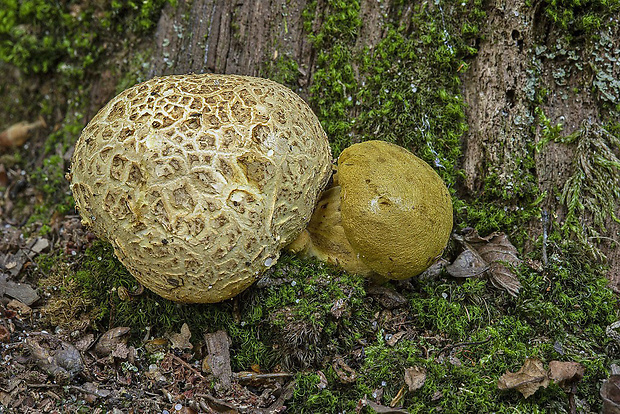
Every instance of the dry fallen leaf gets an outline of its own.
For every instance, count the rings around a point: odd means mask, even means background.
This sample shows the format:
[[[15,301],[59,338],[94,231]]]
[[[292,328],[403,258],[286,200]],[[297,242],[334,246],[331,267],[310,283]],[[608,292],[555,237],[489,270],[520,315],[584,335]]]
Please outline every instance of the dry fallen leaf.
[[[167,338],[156,338],[149,340],[144,343],[144,347],[148,352],[153,353],[165,351],[168,347],[169,342]]]
[[[32,313],[32,309],[28,306],[20,301],[15,299],[13,299],[7,303],[6,308],[15,311],[21,316],[28,316]]]
[[[47,126],[43,118],[39,117],[37,121],[29,123],[24,121],[12,125],[0,133],[0,147],[5,148],[22,146],[27,141],[30,136],[32,131],[39,128],[44,128]]]
[[[518,251],[510,242],[505,234],[497,232],[484,237],[479,236],[475,229],[467,229],[462,236],[456,238],[463,246],[464,250],[454,263],[446,268],[449,273],[456,277],[469,277],[476,276],[484,271],[484,262],[489,266],[486,272],[494,285],[499,288],[504,289],[513,296],[517,296],[521,286],[517,276],[511,268],[519,266],[522,261],[518,256]]]
[[[10,342],[11,333],[10,330],[3,325],[0,325],[0,342],[2,342],[6,343]]]
[[[600,394],[603,401],[603,414],[620,414],[620,375],[611,375],[603,384],[600,390]]]
[[[128,333],[130,332],[130,328],[126,327],[117,327],[109,330],[101,336],[94,348],[96,354],[101,357],[106,357],[114,353],[120,345],[121,348],[125,347],[128,337]]]
[[[78,339],[76,341],[74,344],[77,349],[82,352],[84,352],[88,350],[93,344],[95,342],[95,338],[93,334],[89,333]]]
[[[355,382],[357,375],[355,371],[345,363],[342,357],[336,356],[332,365],[332,366],[337,375],[340,382],[345,383],[345,384]]]
[[[405,369],[405,372],[404,376],[405,382],[409,388],[410,392],[420,389],[424,385],[426,378],[426,369],[422,367],[410,367]]]
[[[394,408],[382,405],[366,399],[365,398],[359,402],[362,407],[367,406],[369,407],[377,413],[384,414],[408,414],[408,411],[403,409]]]
[[[507,372],[498,380],[498,388],[502,390],[511,389],[516,389],[526,398],[527,398],[535,393],[537,389],[541,387],[546,388],[550,382],[546,371],[543,367],[543,363],[539,359],[533,358],[528,358],[520,370],[515,373]]]
[[[30,351],[31,357],[35,363],[55,379],[59,383],[68,383],[73,377],[84,369],[84,364],[82,360],[80,352],[72,345],[68,343],[51,336],[39,337],[41,338],[30,337],[26,339],[26,344]]]
[[[395,346],[398,342],[407,332],[405,331],[401,331],[392,335],[386,340],[386,344],[391,347]]]
[[[170,340],[171,348],[176,348],[181,350],[192,349],[193,347],[189,340],[191,337],[191,332],[187,323],[184,323],[181,328],[180,333],[177,333],[170,335]]]
[[[549,378],[554,381],[564,389],[565,391],[572,392],[572,386],[582,379],[584,374],[584,368],[581,364],[574,362],[551,361],[549,364]]]
[[[465,250],[456,258],[452,264],[446,266],[446,270],[452,277],[459,278],[466,278],[479,276],[489,270],[489,266],[480,255],[472,248],[469,245],[465,244]]]

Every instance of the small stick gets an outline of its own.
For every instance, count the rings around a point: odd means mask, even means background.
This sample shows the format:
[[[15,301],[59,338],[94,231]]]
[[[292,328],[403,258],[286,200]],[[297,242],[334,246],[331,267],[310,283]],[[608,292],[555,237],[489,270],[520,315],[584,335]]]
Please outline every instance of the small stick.
[[[548,228],[549,220],[549,216],[547,210],[543,210],[542,213],[543,236],[542,247],[542,258],[543,264],[546,268],[548,264],[547,250]]]
[[[177,356],[173,354],[170,354],[173,358],[176,361],[180,363],[185,367],[189,369],[202,379],[206,379],[205,378],[202,374],[189,364],[188,363]]]
[[[472,345],[479,345],[484,344],[490,341],[491,340],[491,336],[490,335],[487,339],[480,341],[462,342],[454,344],[449,345],[443,348],[439,351],[439,355],[447,351],[448,350],[459,347],[467,346]]]

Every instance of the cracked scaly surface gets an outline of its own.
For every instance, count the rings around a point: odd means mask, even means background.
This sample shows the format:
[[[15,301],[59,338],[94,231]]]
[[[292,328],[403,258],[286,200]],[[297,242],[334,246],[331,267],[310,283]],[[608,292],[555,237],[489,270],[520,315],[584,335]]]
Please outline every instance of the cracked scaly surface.
[[[281,248],[292,241],[307,224],[318,196],[329,177],[331,156],[327,138],[314,114],[304,101],[287,88],[269,80],[241,76],[204,74],[171,76],[153,79],[126,90],[110,101],[87,125],[76,145],[72,165],[72,190],[84,223],[100,237],[110,241],[118,258],[140,282],[163,297],[182,302],[218,302],[234,296],[252,284],[264,270],[277,262]]]

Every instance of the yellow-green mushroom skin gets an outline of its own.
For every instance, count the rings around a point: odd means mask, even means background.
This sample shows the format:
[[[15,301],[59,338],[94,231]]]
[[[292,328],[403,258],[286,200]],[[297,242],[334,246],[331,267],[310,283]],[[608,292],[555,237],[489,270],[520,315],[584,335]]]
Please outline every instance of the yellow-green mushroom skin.
[[[418,275],[425,270],[441,255],[447,244],[453,224],[452,204],[449,192],[439,175],[425,162],[402,147],[381,141],[368,141],[349,147],[343,151],[338,160],[338,182],[341,187],[341,220],[347,240],[359,256],[360,260],[375,272],[388,279],[403,279]]]

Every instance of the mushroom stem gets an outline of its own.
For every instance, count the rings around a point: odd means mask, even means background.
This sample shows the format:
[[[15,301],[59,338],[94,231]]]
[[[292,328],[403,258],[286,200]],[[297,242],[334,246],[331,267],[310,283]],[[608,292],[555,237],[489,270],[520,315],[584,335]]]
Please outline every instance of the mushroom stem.
[[[369,276],[374,272],[360,260],[359,253],[355,251],[348,241],[341,220],[340,201],[341,188],[338,184],[335,176],[333,185],[322,193],[309,223],[305,230],[290,244],[285,248],[299,256],[307,258],[312,257],[324,262],[343,268],[347,272],[365,276]]]

